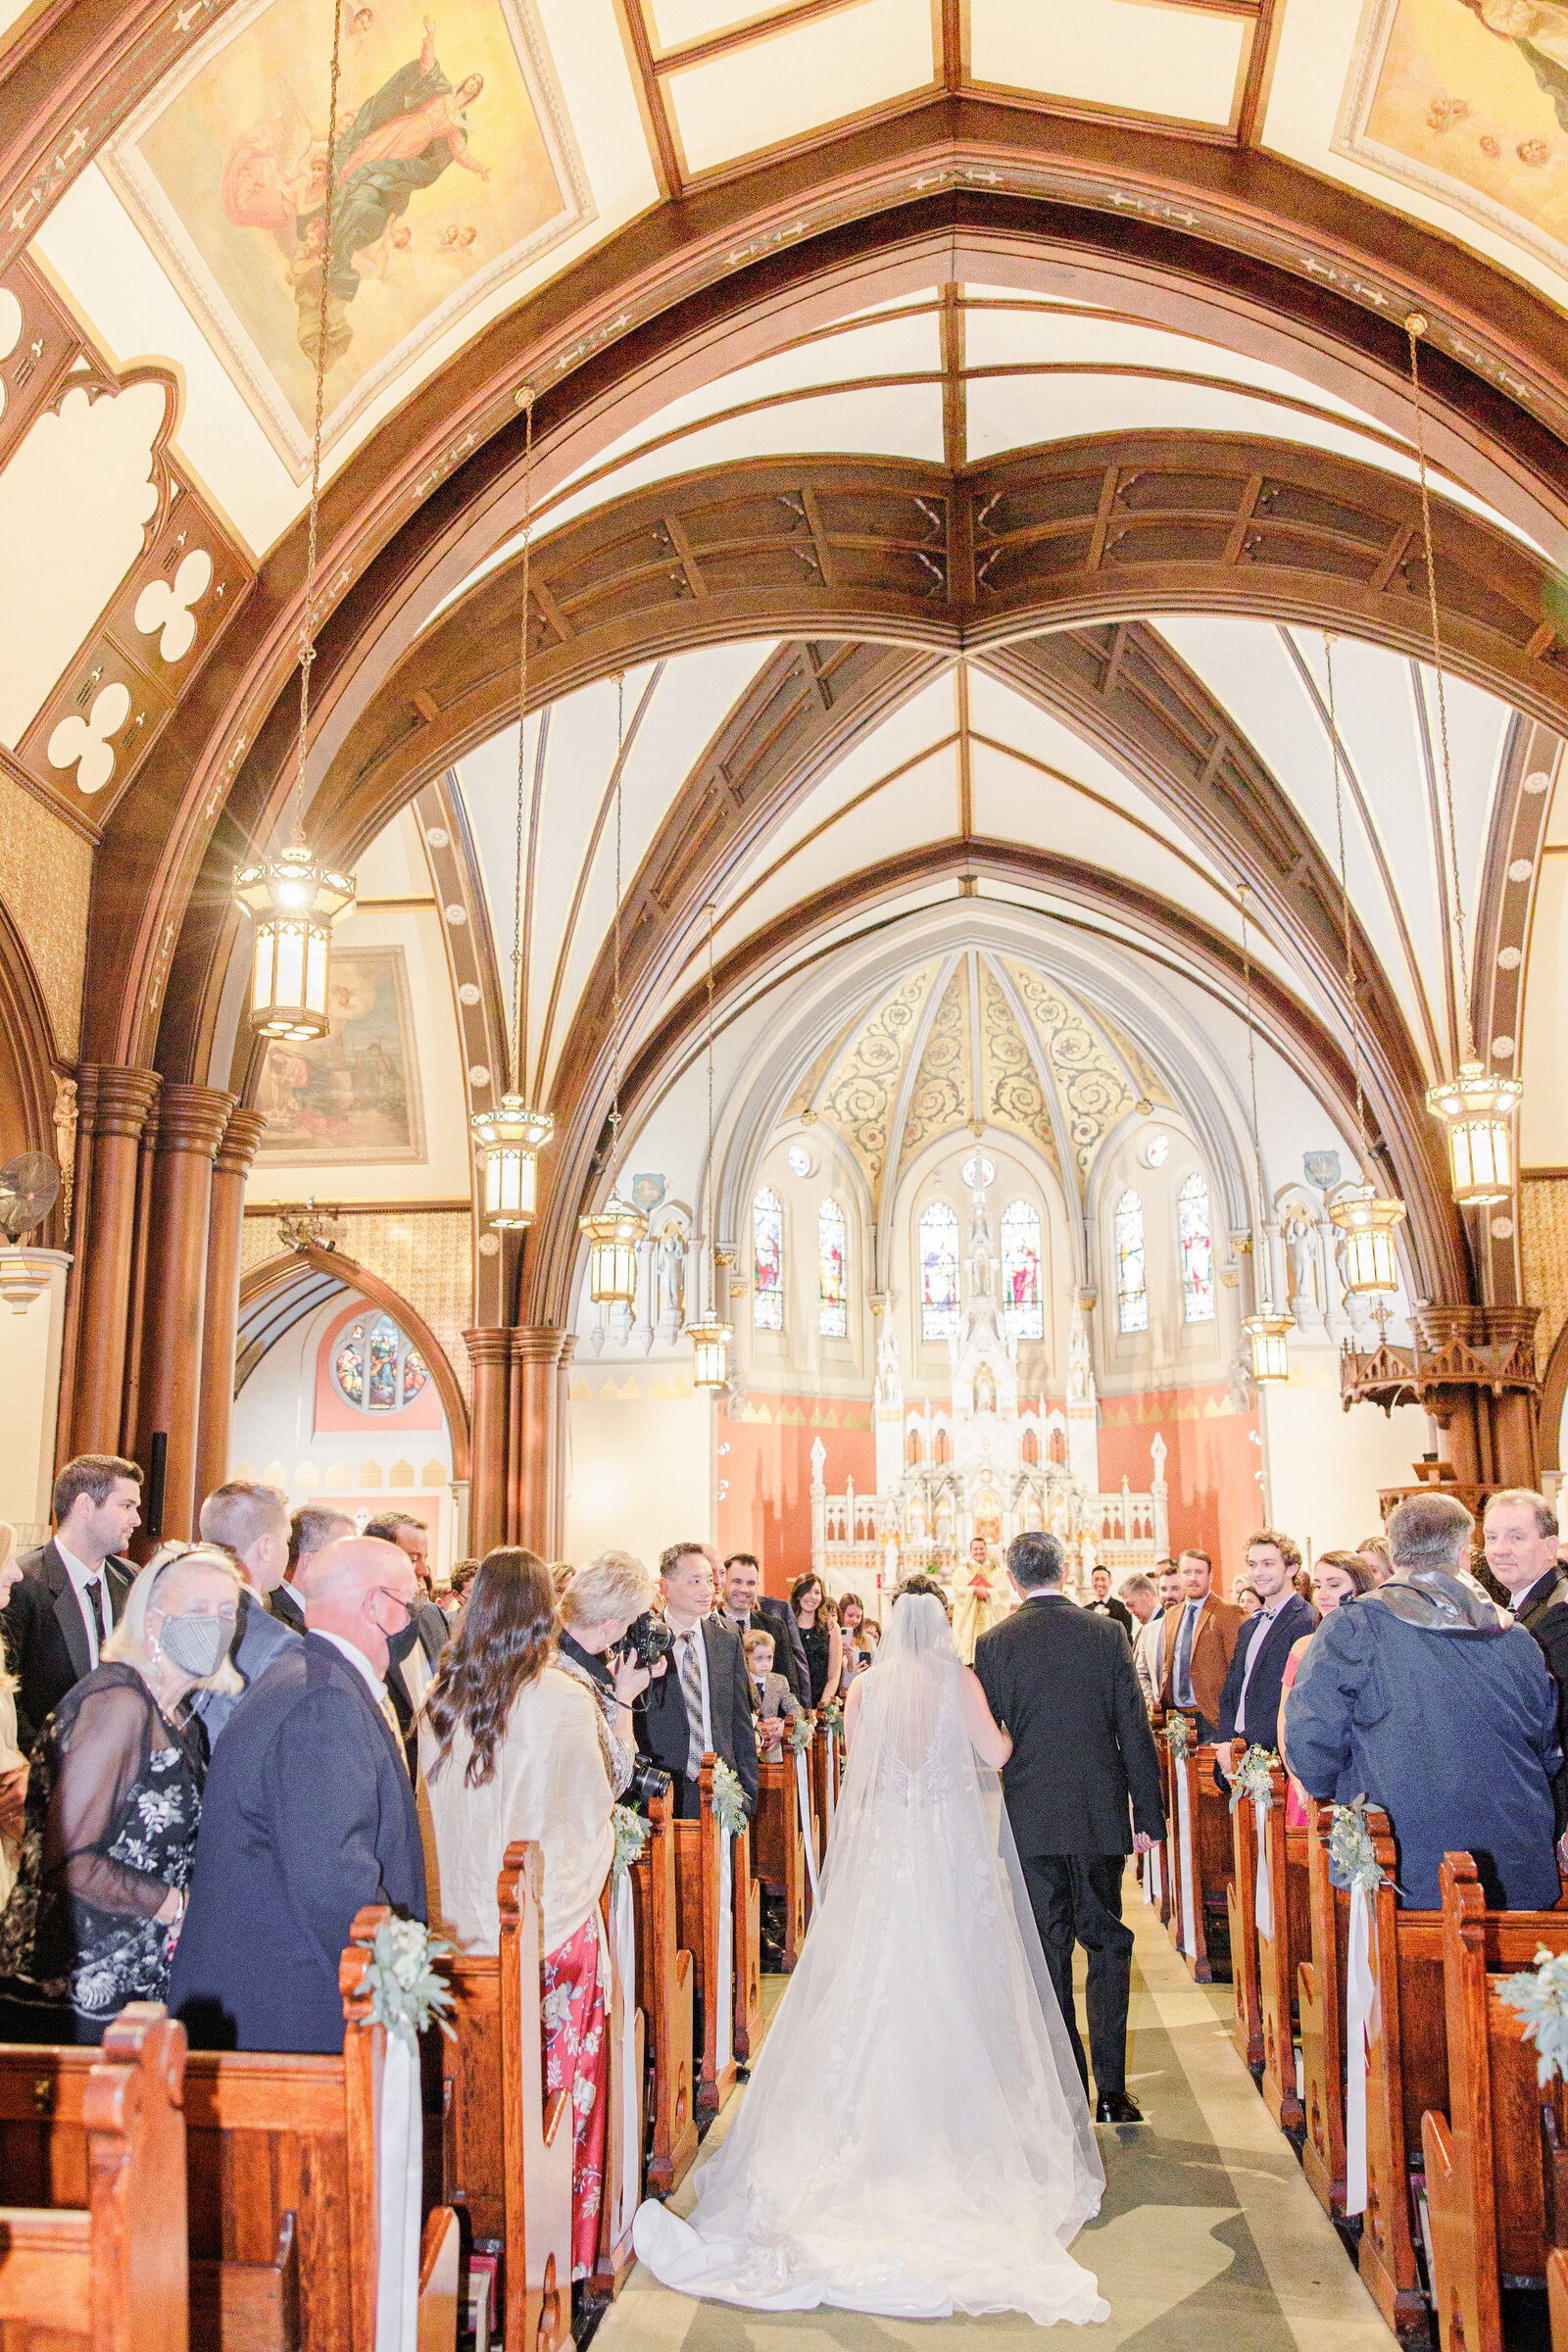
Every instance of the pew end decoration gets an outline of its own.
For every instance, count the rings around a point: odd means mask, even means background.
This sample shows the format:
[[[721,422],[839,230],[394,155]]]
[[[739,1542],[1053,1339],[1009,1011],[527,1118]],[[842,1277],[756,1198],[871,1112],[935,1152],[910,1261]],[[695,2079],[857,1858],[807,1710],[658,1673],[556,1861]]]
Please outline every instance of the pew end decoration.
[[[1336,1804],[1331,1808],[1332,1824],[1329,1844],[1330,1859],[1351,1890],[1359,1888],[1365,1898],[1373,1897],[1386,1875],[1378,1860],[1366,1813],[1367,1799],[1363,1792],[1348,1806]]]
[[[722,1758],[715,1758],[712,1776],[712,1808],[723,1838],[733,1839],[746,1828],[748,1817],[744,1789],[733,1768]]]
[[[821,1718],[830,1735],[842,1747],[845,1743],[845,1715],[842,1701],[835,1698],[824,1705]]]
[[[1266,1812],[1273,1802],[1272,1782],[1273,1753],[1255,1742],[1249,1747],[1233,1769],[1230,1808],[1233,1813],[1245,1799],[1250,1799]]]
[[[368,2023],[382,2025],[390,2036],[397,2035],[412,2046],[434,2022],[450,2039],[455,2034],[449,2018],[454,2004],[451,1989],[435,1972],[433,1963],[456,1948],[418,1921],[387,1918],[376,1928],[363,1984],[369,2000]]]
[[[612,1867],[613,1880],[617,1886],[626,1873],[641,1859],[649,1843],[651,1825],[631,1807],[617,1803],[612,1809],[612,1823],[614,1834],[614,1847]]]
[[[1191,1732],[1186,1716],[1174,1710],[1167,1719],[1165,1730],[1166,1742],[1173,1760],[1179,1765],[1184,1763],[1191,1745]]]
[[[1568,1952],[1555,1953],[1544,1945],[1538,1949],[1534,1970],[1512,1976],[1497,1986],[1497,1998],[1523,2020],[1523,2038],[1534,2042],[1537,2053],[1538,2085],[1544,2089],[1551,2081],[1568,2076]]]
[[[805,1714],[799,1714],[788,1719],[785,1729],[785,1739],[792,1755],[799,1756],[808,1752],[814,1737],[814,1726],[812,1718]]]

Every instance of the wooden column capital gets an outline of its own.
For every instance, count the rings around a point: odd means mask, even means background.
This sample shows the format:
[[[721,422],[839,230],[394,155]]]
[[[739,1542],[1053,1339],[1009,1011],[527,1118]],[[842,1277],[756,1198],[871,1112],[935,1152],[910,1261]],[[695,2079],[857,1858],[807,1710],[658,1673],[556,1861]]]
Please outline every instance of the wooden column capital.
[[[236,1107],[229,1113],[216,1159],[217,1173],[247,1178],[269,1122],[266,1114],[242,1107]]]
[[[464,1330],[463,1336],[473,1366],[504,1364],[511,1360],[513,1333],[503,1326]]]
[[[138,1141],[160,1094],[162,1082],[159,1072],[126,1065],[82,1063],[77,1070],[78,1127],[87,1134],[118,1136]]]
[[[158,1105],[156,1144],[160,1154],[171,1152],[190,1153],[212,1161],[218,1154],[237,1100],[227,1091],[196,1086],[173,1085],[164,1087]]]
[[[573,1332],[551,1326],[524,1326],[515,1328],[510,1333],[511,1350],[514,1360],[524,1364],[547,1367],[564,1365],[575,1348],[576,1336]]]

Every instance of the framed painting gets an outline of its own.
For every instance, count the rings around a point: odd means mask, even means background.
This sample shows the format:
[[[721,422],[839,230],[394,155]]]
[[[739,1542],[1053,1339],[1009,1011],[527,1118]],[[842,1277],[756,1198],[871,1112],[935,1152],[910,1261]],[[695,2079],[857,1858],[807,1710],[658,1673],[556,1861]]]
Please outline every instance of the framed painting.
[[[1568,4],[1563,0],[1369,0],[1347,87],[1336,145],[1342,152],[1449,204],[1530,248],[1568,274]]]
[[[421,1096],[403,948],[333,948],[329,985],[330,1027],[326,1038],[302,1044],[273,1041],[269,1045],[257,1105],[270,1121],[258,1157],[258,1166],[347,1165],[426,1159]]]
[[[343,0],[338,106],[330,132],[334,184],[326,292],[325,439],[329,444],[385,385],[496,286],[593,216],[582,170],[533,0],[445,0],[439,19],[412,0]],[[332,24],[332,0],[242,0],[158,87],[102,158],[104,168],[297,480],[308,467],[320,315]]]

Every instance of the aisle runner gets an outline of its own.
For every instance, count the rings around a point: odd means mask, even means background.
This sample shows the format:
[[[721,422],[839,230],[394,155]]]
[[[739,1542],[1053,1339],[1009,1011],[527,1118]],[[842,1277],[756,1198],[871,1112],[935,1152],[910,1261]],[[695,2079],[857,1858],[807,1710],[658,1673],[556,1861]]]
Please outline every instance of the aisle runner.
[[[612,1967],[622,1994],[620,2072],[623,2162],[620,2181],[612,2184],[612,2245],[618,2245],[639,2200],[640,2177],[639,2151],[641,2134],[640,2084],[636,2049],[637,2019],[635,1908],[630,1869],[620,1871],[612,1905]]]
[[[1270,1800],[1258,1795],[1253,1801],[1256,1846],[1256,1877],[1254,1916],[1257,1933],[1271,1940],[1273,1936],[1273,1916],[1267,1846],[1267,1822]]]
[[[1372,1922],[1364,1884],[1358,1878],[1351,1881],[1349,1902],[1347,1982],[1347,2089],[1346,2118],[1347,2189],[1346,2216],[1364,2214],[1367,2200],[1367,2108],[1368,2035],[1375,2009],[1377,1987],[1372,1956]]]
[[[1193,1861],[1188,1772],[1184,1761],[1177,1764],[1175,1774],[1177,1796],[1177,1838],[1181,1877],[1181,1949],[1188,1958],[1196,1956]]]
[[[386,2034],[376,2147],[378,2227],[375,2352],[416,2352],[418,2326],[418,2270],[422,2170],[422,2122],[416,2046],[400,2034]]]
[[[719,1827],[719,1896],[715,2035],[715,2070],[720,2076],[733,2058],[734,1929],[733,1881],[734,1839]]]
[[[818,1876],[813,1824],[809,1792],[806,1751],[797,1751],[795,1762],[800,1822],[805,1845],[808,1881],[813,1907],[818,1900]]]

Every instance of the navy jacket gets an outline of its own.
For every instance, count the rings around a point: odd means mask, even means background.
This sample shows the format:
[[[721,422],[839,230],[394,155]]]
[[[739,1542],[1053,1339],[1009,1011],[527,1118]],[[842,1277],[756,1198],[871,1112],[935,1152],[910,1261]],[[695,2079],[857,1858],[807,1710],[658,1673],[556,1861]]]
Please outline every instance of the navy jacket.
[[[1264,1628],[1261,1615],[1255,1615],[1243,1626],[1221,1693],[1218,1726],[1221,1740],[1239,1739],[1272,1751],[1277,1747],[1277,1729],[1284,1670],[1294,1642],[1314,1631],[1319,1620],[1315,1609],[1298,1593],[1292,1594],[1266,1631],[1266,1637],[1247,1689],[1245,1721],[1241,1718],[1242,1690],[1252,1644]]]
[[[189,1905],[172,1963],[169,2001],[199,2046],[329,2054],[342,2048],[344,2027],[337,1969],[355,1915],[365,1903],[385,1903],[404,1916],[426,1919],[423,1856],[412,1788],[399,1745],[358,1669],[330,1642],[310,1632],[286,1650],[239,1700],[214,1752],[205,1788]]]
[[[1458,1596],[1447,1616],[1423,1625],[1396,1613],[1405,1580],[1342,1603],[1322,1620],[1286,1700],[1285,1731],[1290,1766],[1310,1795],[1348,1803],[1360,1793],[1389,1812],[1397,1846],[1397,1883],[1404,1904],[1421,1910],[1440,1908],[1439,1870],[1446,1851],[1468,1851],[1474,1856],[1491,1908],[1550,1908],[1559,1898],[1551,1782],[1559,1767],[1556,1691],[1536,1640],[1519,1626],[1503,1627],[1487,1604],[1470,1599],[1452,1579],[1422,1570],[1422,1588]]]
[[[239,1597],[235,1637],[228,1655],[249,1689],[260,1675],[298,1642],[302,1636],[270,1614],[263,1597],[247,1588]],[[204,1722],[210,1742],[215,1743],[235,1711],[244,1693],[223,1693],[209,1690],[201,1692],[195,1700],[195,1711]]]

